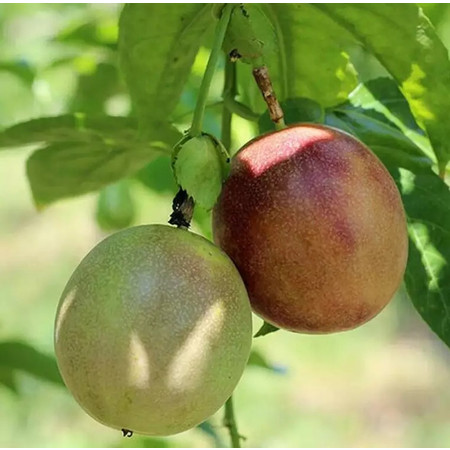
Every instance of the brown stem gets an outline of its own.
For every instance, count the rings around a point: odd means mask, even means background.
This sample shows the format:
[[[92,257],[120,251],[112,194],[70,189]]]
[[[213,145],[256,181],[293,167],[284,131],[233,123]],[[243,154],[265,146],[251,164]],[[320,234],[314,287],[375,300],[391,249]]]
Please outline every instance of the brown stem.
[[[267,105],[271,119],[279,129],[280,128],[285,126],[284,119],[284,115],[281,106],[276,97],[270,78],[268,71],[267,66],[263,65],[264,66],[257,67],[253,69],[253,75],[256,82],[260,90]]]

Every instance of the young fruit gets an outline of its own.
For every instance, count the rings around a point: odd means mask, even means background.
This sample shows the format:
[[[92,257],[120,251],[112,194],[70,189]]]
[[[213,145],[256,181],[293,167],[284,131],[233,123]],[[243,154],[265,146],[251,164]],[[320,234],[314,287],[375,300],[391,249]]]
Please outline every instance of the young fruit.
[[[325,126],[301,124],[261,136],[244,146],[233,159],[230,173],[213,213],[213,229],[214,239],[234,261],[246,285],[254,311],[263,317],[266,321],[279,327],[298,332],[325,333],[352,329],[374,317],[390,300],[401,283],[406,264],[408,247],[405,215],[399,193],[392,178],[377,157],[360,142],[348,134]]]
[[[58,363],[63,379],[77,401],[95,419],[108,426],[149,435],[169,435],[184,431],[202,422],[219,409],[231,394],[242,374],[249,356],[252,329],[250,304],[244,285],[233,263],[220,249],[205,239],[190,232],[162,225],[149,225],[130,228],[110,236],[97,245],[83,260],[74,272],[63,293],[57,311],[55,326],[55,347]]]

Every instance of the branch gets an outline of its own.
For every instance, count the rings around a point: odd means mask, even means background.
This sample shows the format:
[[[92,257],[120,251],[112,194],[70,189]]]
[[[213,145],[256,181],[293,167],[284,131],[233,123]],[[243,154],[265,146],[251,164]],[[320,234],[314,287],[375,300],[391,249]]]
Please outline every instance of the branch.
[[[231,438],[232,448],[241,448],[240,442],[241,438],[238,432],[237,426],[234,414],[233,401],[232,395],[225,404],[225,413],[224,422],[225,426],[229,429],[229,433]]]
[[[269,112],[271,120],[274,122],[277,129],[281,129],[285,127],[284,116],[283,111],[276,97],[270,78],[267,67],[265,65],[258,67],[253,68],[253,75],[256,82],[260,90],[267,105]]]

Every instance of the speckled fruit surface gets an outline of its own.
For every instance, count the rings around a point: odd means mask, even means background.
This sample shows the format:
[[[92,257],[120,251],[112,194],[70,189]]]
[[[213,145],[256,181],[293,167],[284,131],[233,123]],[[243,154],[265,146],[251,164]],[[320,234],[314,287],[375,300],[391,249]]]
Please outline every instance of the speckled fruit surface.
[[[110,236],[97,245],[83,260],[74,272],[63,293],[58,307],[55,325],[55,347],[58,365],[66,385],[84,410],[100,422],[111,427],[151,435],[166,435],[178,433],[199,424],[218,410],[231,394],[244,370],[250,351],[252,328],[250,303],[242,280],[231,260],[215,245],[194,233],[162,225],[147,225],[127,229]]]
[[[233,158],[230,175],[226,182],[213,212],[213,232],[215,242],[223,248],[237,266],[246,285],[254,311],[274,325],[297,332],[324,333],[352,329],[374,317],[392,298],[402,281],[407,258],[408,246],[405,214],[399,193],[391,176],[375,155],[359,141],[347,134],[329,127],[309,124],[300,124],[261,136],[244,146]]]

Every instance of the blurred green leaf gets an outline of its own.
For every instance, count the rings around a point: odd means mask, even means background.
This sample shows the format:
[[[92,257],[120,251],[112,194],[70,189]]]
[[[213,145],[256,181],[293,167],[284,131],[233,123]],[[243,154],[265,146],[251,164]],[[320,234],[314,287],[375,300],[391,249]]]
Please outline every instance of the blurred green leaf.
[[[14,370],[8,367],[1,367],[0,365],[0,384],[2,384],[14,393],[18,395],[18,388]],[[0,364],[1,366],[1,362],[0,360]]]
[[[210,4],[186,4],[126,4],[122,12],[119,25],[119,49],[120,65],[125,77],[132,100],[144,131],[147,126],[168,120],[178,102],[184,86],[189,76],[191,67],[207,30],[214,22]]]
[[[103,230],[108,231],[119,230],[127,227],[133,224],[135,213],[133,199],[131,195],[129,181],[127,180],[121,180],[116,183],[111,184],[107,186],[100,191],[97,203],[96,218],[99,225]]]
[[[35,74],[34,70],[30,66],[30,65],[25,62],[21,61],[14,61],[12,62],[0,62],[0,71],[5,71],[10,73],[16,76],[22,80],[27,86],[31,87],[32,84],[35,78]]]
[[[305,98],[294,98],[282,101],[281,104],[284,114],[284,119],[287,124],[293,124],[302,122],[317,123],[323,123],[325,115],[323,108],[318,103],[313,100]],[[260,133],[263,133],[275,130],[275,126],[271,119],[268,111],[266,111],[260,117],[258,122]]]
[[[137,435],[130,438],[123,438],[118,446],[118,444],[110,446],[113,448],[168,448],[173,447],[172,443],[169,439],[165,438],[157,437],[145,437]]]
[[[113,95],[120,91],[120,86],[118,70],[113,64],[102,62],[96,65],[93,73],[81,74],[78,78],[78,83],[75,95],[70,106],[70,110],[81,112],[91,115],[101,115],[105,113],[105,102]]]
[[[220,435],[217,431],[215,427],[208,421],[206,421],[196,426],[205,433],[212,438],[214,445],[215,448],[226,448],[227,446],[224,442]]]
[[[227,151],[219,141],[211,135],[205,134],[194,138],[188,137],[182,140],[176,147],[174,151],[173,162],[173,170],[178,183],[199,205],[208,210],[214,206],[222,188],[222,182],[226,175],[229,158]]]
[[[171,156],[162,155],[157,157],[156,159],[148,164],[142,169],[136,173],[136,178],[144,185],[152,190],[155,190],[159,192],[169,192],[175,195],[178,190],[171,167]]]
[[[247,364],[252,366],[256,366],[262,368],[267,369],[271,371],[274,371],[274,367],[269,364],[263,355],[259,352],[255,350],[252,350],[250,354],[249,359]]]
[[[261,327],[254,336],[254,338],[267,335],[268,334],[272,333],[279,330],[277,327],[265,321]]]
[[[445,3],[417,3],[422,9],[426,15],[433,24],[436,27],[441,21],[446,19],[446,15],[449,5]]]
[[[79,45],[86,45],[92,47],[98,46],[107,48],[113,50],[117,50],[117,43],[118,31],[117,22],[112,20],[102,21],[103,22],[93,21],[79,24],[71,25],[59,33],[54,39],[56,42]]]
[[[433,172],[417,174],[402,169],[392,171],[400,189],[407,216],[410,241],[408,263],[405,276],[405,283],[407,291],[416,309],[436,334],[450,347],[450,267],[448,261],[450,261],[450,191],[448,186]]]
[[[10,341],[6,342],[0,342],[0,368],[5,369],[18,370],[26,372],[41,379],[63,386],[64,384],[58,370],[55,359],[40,352],[31,346],[21,342]]]
[[[330,17],[351,33],[364,44],[366,48],[374,54],[396,80],[405,96],[418,123],[427,131],[439,164],[440,171],[443,171],[450,158],[450,117],[448,113],[448,100],[450,96],[450,63],[447,50],[436,34],[431,24],[416,4],[363,4],[318,4],[314,6]]]

